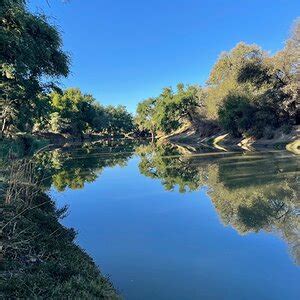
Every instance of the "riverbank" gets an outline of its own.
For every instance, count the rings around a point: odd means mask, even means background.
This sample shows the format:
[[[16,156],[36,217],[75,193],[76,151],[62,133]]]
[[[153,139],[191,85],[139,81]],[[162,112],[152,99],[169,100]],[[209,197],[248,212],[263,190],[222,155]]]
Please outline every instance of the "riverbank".
[[[290,133],[286,134],[280,130],[274,131],[272,138],[266,138],[256,139],[252,137],[244,138],[235,138],[229,135],[228,133],[221,131],[211,136],[203,137],[195,130],[190,128],[183,131],[170,136],[166,137],[167,140],[173,143],[185,144],[191,146],[207,145],[207,146],[216,148],[217,150],[227,151],[227,149],[242,149],[250,151],[268,149],[286,149],[296,154],[300,154],[300,126],[294,126]]]
[[[83,299],[120,299],[113,286],[107,278],[103,276],[94,262],[75,242],[76,234],[74,230],[63,226],[59,221],[67,212],[67,208],[56,209],[55,203],[45,191],[34,166],[29,162],[24,161],[14,162],[5,167],[1,166],[2,179],[1,184],[0,206],[1,220],[1,244],[0,295],[1,299],[19,299],[38,298],[57,299],[61,298],[72,299],[78,298]]]

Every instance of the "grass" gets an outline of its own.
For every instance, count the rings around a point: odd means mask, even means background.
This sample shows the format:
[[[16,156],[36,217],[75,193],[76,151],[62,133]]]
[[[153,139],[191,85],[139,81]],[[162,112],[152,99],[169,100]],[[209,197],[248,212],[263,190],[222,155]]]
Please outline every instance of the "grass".
[[[0,299],[28,298],[69,299],[120,299],[114,288],[107,278],[102,275],[93,261],[74,241],[76,234],[74,230],[64,227],[59,221],[67,212],[66,208],[58,210],[53,200],[44,192],[39,180],[34,176],[34,166],[30,162],[22,161],[20,162],[11,162],[9,166],[2,169],[1,195],[0,212],[2,216],[0,224],[1,228],[2,258],[0,273]]]

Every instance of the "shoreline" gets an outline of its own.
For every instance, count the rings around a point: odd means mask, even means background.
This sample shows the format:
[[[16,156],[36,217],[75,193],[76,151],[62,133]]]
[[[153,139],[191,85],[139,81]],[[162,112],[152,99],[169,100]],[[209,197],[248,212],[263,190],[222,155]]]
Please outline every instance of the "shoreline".
[[[218,150],[225,151],[231,149],[251,151],[255,151],[275,149],[284,149],[298,155],[300,154],[300,127],[298,126],[293,129],[292,133],[284,134],[280,132],[274,132],[274,137],[271,139],[262,138],[260,139],[256,139],[252,137],[244,138],[235,138],[231,136],[225,132],[220,132],[214,135],[206,137],[202,137],[194,130],[189,130],[169,136],[165,138],[161,138],[173,143],[189,146],[203,146],[212,147]]]

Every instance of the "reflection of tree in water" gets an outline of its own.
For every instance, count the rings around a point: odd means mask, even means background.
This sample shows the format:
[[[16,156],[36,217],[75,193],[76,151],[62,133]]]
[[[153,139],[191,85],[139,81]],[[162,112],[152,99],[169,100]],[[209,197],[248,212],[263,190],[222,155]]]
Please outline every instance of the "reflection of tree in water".
[[[152,178],[159,178],[167,190],[171,190],[177,185],[182,193],[188,190],[195,190],[203,186],[209,187],[208,193],[224,225],[231,225],[241,234],[263,230],[270,232],[276,232],[286,240],[296,261],[300,264],[300,224],[299,211],[300,207],[299,196],[299,180],[297,176],[299,169],[299,158],[283,152],[266,153],[232,154],[224,155],[220,154],[208,156],[204,155],[180,155],[181,151],[177,147],[169,145],[160,145],[155,147],[151,146],[139,148],[137,152],[141,155],[140,169],[141,173]]]
[[[180,151],[176,147],[169,144],[164,144],[157,146],[152,145],[140,146],[135,153],[139,154],[141,159],[139,165],[139,169],[142,174],[153,179],[161,179],[161,181],[166,190],[173,190],[177,185],[180,192],[184,192],[188,190],[192,191],[197,189],[199,185],[199,174],[197,170],[191,166],[191,161],[186,157],[180,155]]]
[[[217,210],[220,217],[225,225],[230,224],[241,233],[256,232],[263,230],[270,232],[275,231],[285,239],[288,243],[295,259],[299,264],[300,260],[299,250],[300,244],[300,226],[299,211],[300,207],[299,196],[299,191],[297,173],[299,170],[298,158],[290,156],[282,156],[281,154],[271,155],[270,154],[262,155],[255,154],[244,157],[243,161],[238,157],[221,160],[216,163],[217,172],[211,169],[208,184],[210,188],[209,194]]]
[[[121,166],[125,166],[128,160],[132,156],[134,149],[134,142],[119,142],[117,143],[104,141],[96,144],[88,144],[81,147],[70,147],[55,149],[51,151],[43,152],[36,155],[35,159],[40,167],[41,173],[46,174],[44,180],[45,187],[50,187],[52,184],[59,191],[63,191],[67,188],[75,189],[79,189],[83,188],[85,183],[93,182],[101,173],[105,167]]]
[[[1,229],[0,276],[0,299],[7,299],[90,299],[119,299],[112,285],[107,278],[103,277],[98,268],[92,260],[74,241],[76,235],[74,230],[64,227],[59,221],[67,212],[66,208],[57,209],[53,200],[43,190],[44,188],[36,172],[37,168],[36,164],[26,160],[7,161],[5,168],[1,168],[0,187],[1,185],[0,204],[1,217],[0,224]]]

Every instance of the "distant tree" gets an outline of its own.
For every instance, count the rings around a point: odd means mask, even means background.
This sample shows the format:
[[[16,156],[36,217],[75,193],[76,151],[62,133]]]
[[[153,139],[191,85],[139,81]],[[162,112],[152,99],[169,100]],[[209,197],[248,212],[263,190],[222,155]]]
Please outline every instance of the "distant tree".
[[[154,116],[156,112],[156,101],[158,101],[154,98],[150,98],[138,103],[138,104],[136,112],[135,122],[140,130],[143,131],[149,131],[152,137],[152,141],[154,140],[156,133],[158,125],[155,120]]]
[[[70,126],[70,120],[66,119],[67,118],[62,118],[58,112],[54,112],[50,114],[49,123],[49,129],[53,132],[58,133],[67,132],[67,131]]]
[[[108,126],[108,117],[109,117],[104,106],[101,105],[97,102],[93,104],[93,113],[91,117],[91,122],[90,124],[91,130],[98,133],[104,131]]]
[[[161,130],[167,133],[171,132],[179,128],[184,124],[188,122],[191,126],[198,115],[197,109],[203,107],[202,101],[199,97],[200,93],[200,87],[196,86],[188,86],[186,87],[181,83],[177,85],[177,93],[168,96],[167,98],[163,98],[160,103],[159,101],[158,110],[161,110],[160,125]]]
[[[128,133],[133,131],[134,129],[133,116],[127,111],[125,106],[120,105],[115,107],[113,106],[109,106],[105,108],[105,110],[107,121],[107,131],[112,134]]]
[[[135,120],[140,130],[146,130],[150,132],[153,140],[158,130],[159,131],[167,134],[180,128],[184,124],[188,122],[192,124],[198,112],[197,109],[203,106],[201,97],[202,95],[200,87],[196,86],[188,86],[186,87],[181,83],[177,85],[177,91],[174,93],[171,88],[164,88],[161,94],[156,98],[150,98],[143,101],[138,104],[136,116]]]

